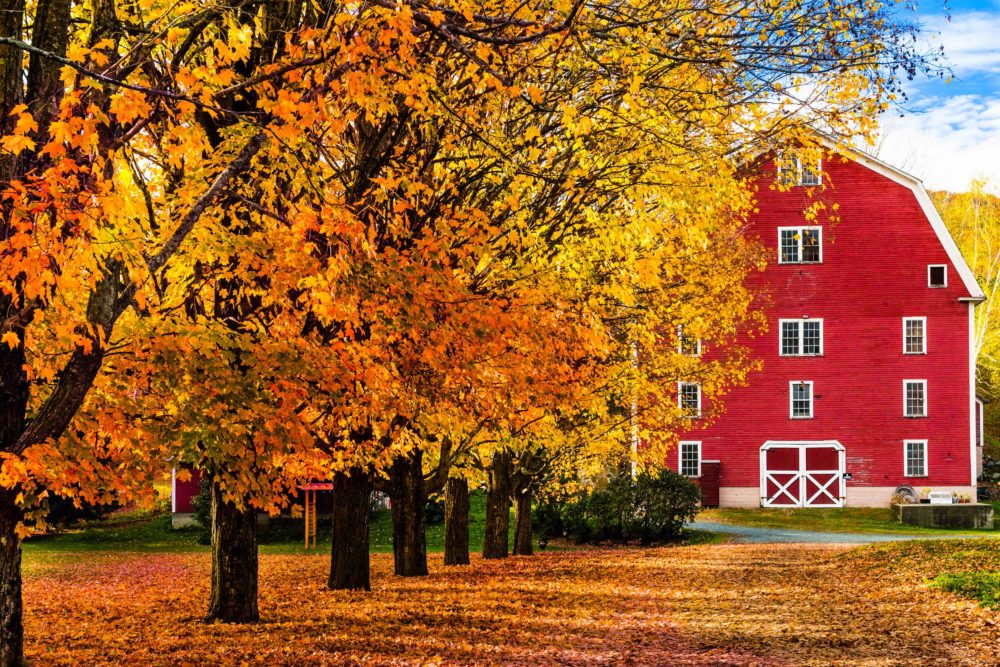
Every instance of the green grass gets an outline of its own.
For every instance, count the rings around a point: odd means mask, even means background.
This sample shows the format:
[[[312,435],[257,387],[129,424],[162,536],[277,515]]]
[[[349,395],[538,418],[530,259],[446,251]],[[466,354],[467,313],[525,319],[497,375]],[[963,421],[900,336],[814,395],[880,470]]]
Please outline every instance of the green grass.
[[[930,581],[931,586],[978,601],[981,606],[993,609],[1000,609],[1000,573],[982,572],[965,572],[961,573],[942,573]]]
[[[83,528],[49,534],[32,536],[24,541],[23,548],[26,553],[97,551],[176,552],[205,550],[209,547],[197,544],[197,529],[191,528],[176,530],[170,528],[170,514],[160,514],[125,520],[114,519],[102,522],[96,522]]]
[[[24,541],[24,550],[28,553],[48,553],[90,551],[180,552],[208,550],[209,546],[198,544],[198,528],[171,529],[169,514],[150,512],[120,513],[107,520],[92,523],[80,528],[31,537]],[[302,521],[283,519],[280,525],[260,532],[262,553],[303,553]],[[390,510],[381,510],[373,516],[370,528],[370,542],[373,553],[392,552],[392,523]],[[482,549],[485,508],[485,492],[470,493],[470,551],[476,552]],[[444,524],[426,526],[427,548],[429,552],[439,552],[444,550]],[[331,535],[328,517],[321,517],[317,542],[319,550],[329,550]],[[512,515],[510,541],[513,545],[513,519]]]
[[[956,533],[991,535],[998,531],[929,529],[899,524],[891,508],[823,508],[801,509],[751,508],[722,508],[704,510],[698,515],[698,520],[755,527],[830,532],[925,534],[947,535]]]

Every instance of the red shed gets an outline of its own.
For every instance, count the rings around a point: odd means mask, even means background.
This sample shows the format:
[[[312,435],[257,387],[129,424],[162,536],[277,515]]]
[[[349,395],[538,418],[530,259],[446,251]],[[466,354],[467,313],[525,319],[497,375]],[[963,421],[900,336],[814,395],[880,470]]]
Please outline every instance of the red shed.
[[[748,233],[757,237],[769,254],[767,268],[749,278],[768,319],[768,332],[737,341],[762,362],[762,370],[751,375],[748,385],[725,394],[722,414],[709,423],[694,418],[668,463],[685,475],[700,477],[703,460],[718,460],[719,505],[796,507],[885,506],[899,484],[975,495],[977,466],[975,372],[971,335],[974,306],[985,297],[918,179],[861,153],[828,152],[816,169],[797,167],[792,188],[781,192],[770,187],[778,174],[773,159],[762,164],[758,183],[758,212],[750,221]],[[803,212],[816,197],[838,205],[839,222],[808,221]],[[710,406],[713,398],[682,382],[689,407]]]
[[[171,472],[172,481],[171,498],[172,522],[173,527],[191,525],[195,522],[194,515],[193,499],[199,494],[201,473],[199,470],[184,466],[184,469],[191,475],[186,481],[179,478],[177,468],[173,468]]]

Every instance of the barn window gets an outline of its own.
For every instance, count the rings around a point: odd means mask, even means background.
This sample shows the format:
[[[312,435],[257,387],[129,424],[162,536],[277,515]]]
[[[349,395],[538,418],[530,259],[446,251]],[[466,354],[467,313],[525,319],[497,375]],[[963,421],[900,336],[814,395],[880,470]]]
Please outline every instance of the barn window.
[[[927,380],[904,380],[904,416],[909,417],[927,417]]]
[[[679,470],[681,475],[692,477],[700,477],[701,469],[701,442],[696,441],[679,443]]]
[[[693,418],[701,416],[701,392],[700,385],[696,383],[686,382],[680,382],[678,390],[678,404],[684,416]]]
[[[820,263],[822,259],[822,231],[820,227],[780,227],[779,232],[779,263]]]
[[[908,440],[904,442],[904,475],[910,477],[923,477],[927,476],[927,440]]]
[[[903,319],[903,350],[904,354],[926,354],[926,349],[925,333],[926,329],[926,317],[908,317]]]
[[[785,356],[817,356],[823,354],[823,320],[802,319],[800,320],[780,320],[780,355]]]
[[[677,348],[678,353],[688,356],[701,356],[701,339],[685,333],[683,325],[678,325],[677,330],[677,337],[678,341]]]
[[[790,383],[790,418],[795,419],[804,419],[813,417],[813,381],[794,381]]]
[[[947,269],[946,265],[928,265],[928,286],[934,288],[942,288],[947,287]]]
[[[790,159],[784,158],[785,166],[779,162],[778,171],[778,176],[782,183],[788,185],[811,186],[818,186],[822,184],[821,168],[822,169],[820,158],[816,160],[815,166],[804,161],[798,157]]]

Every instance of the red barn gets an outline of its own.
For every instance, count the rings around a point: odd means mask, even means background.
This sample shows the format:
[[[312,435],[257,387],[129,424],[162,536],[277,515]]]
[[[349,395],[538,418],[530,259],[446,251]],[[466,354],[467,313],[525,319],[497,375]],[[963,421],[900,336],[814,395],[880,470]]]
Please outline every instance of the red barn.
[[[762,369],[750,376],[748,385],[724,395],[722,415],[700,424],[697,416],[712,403],[696,384],[678,383],[678,404],[695,416],[670,459],[670,467],[701,481],[709,505],[782,507],[886,506],[898,485],[966,494],[974,498],[977,472],[977,417],[972,346],[973,309],[984,295],[918,179],[863,154],[828,153],[816,169],[799,167],[779,173],[773,160],[762,164],[758,185],[758,212],[749,223],[748,233],[758,238],[768,252],[768,267],[750,278],[768,318],[767,332],[737,341],[762,361]],[[808,221],[803,211],[818,198],[839,205],[837,223]],[[774,177],[791,178],[795,186],[782,192],[771,188]],[[701,345],[687,344],[679,347],[700,352]]]

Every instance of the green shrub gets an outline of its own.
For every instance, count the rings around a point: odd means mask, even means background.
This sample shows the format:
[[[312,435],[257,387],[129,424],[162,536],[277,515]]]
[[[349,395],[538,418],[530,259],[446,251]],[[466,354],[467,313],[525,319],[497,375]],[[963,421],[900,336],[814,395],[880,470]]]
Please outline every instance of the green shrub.
[[[578,544],[607,542],[618,543],[637,542],[646,545],[679,537],[684,523],[692,520],[698,511],[697,504],[700,499],[700,491],[694,483],[672,471],[665,470],[655,475],[643,474],[633,478],[627,475],[610,479],[605,488],[582,494],[561,507],[559,519],[564,534]]]
[[[443,498],[436,498],[427,500],[425,505],[424,518],[424,522],[426,526],[442,525],[445,520],[445,507]]]
[[[995,609],[1000,609],[1000,573],[978,572],[968,572],[964,573],[945,573],[937,576],[931,583],[934,587],[972,599],[976,600],[984,607]]]
[[[192,500],[192,505],[194,509],[194,517],[198,524],[198,543],[204,545],[211,544],[211,486],[207,475],[202,474],[199,484],[199,492]]]

